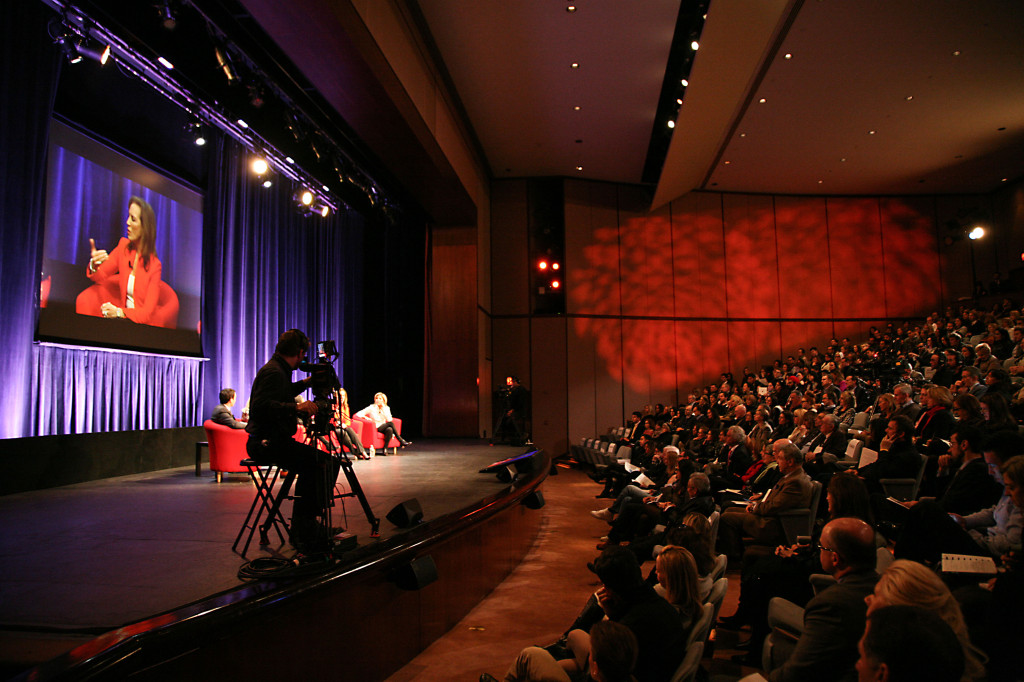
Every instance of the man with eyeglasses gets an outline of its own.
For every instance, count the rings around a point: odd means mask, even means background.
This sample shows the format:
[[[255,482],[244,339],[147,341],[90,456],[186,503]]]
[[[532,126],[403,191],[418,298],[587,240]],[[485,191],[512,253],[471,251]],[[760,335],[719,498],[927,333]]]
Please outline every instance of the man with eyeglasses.
[[[854,667],[858,657],[858,642],[865,628],[866,616],[865,597],[872,593],[879,577],[876,572],[875,537],[873,529],[862,520],[850,517],[834,519],[823,528],[818,549],[823,569],[836,579],[836,583],[820,591],[802,611],[794,603],[778,598],[771,600],[768,617],[769,625],[773,628],[772,643],[765,656],[765,664],[770,682],[788,682],[841,680],[854,675]],[[794,650],[784,662],[776,658],[779,648],[776,644],[794,634],[798,635]]]

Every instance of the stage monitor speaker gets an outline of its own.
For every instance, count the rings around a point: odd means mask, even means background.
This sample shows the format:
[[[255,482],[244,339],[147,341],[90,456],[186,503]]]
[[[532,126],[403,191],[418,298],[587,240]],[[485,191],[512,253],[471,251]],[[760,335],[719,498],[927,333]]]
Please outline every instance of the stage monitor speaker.
[[[412,498],[395,506],[392,510],[387,513],[386,518],[388,521],[399,528],[407,528],[420,523],[423,518],[423,511],[421,506],[417,499]]]
[[[416,558],[409,563],[394,570],[391,575],[393,581],[400,589],[412,591],[419,590],[438,580],[437,568],[431,554]]]
[[[535,510],[540,509],[546,504],[542,492],[539,490],[535,490],[522,499],[522,504],[528,508]]]

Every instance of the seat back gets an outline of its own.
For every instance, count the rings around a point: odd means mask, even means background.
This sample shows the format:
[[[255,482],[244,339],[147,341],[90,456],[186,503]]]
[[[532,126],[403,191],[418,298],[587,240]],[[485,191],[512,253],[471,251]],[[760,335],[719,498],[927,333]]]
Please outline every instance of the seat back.
[[[712,623],[716,622],[721,607],[728,588],[728,581],[726,577],[722,577],[717,579],[713,585],[707,601],[713,606]]]
[[[704,642],[693,642],[686,650],[685,657],[671,678],[671,682],[693,682],[696,678],[697,673],[703,653],[704,647]]]
[[[811,480],[811,498],[809,508],[788,510],[778,513],[786,538],[787,544],[795,544],[798,536],[802,535],[811,536],[821,497],[822,486],[820,482]]]
[[[714,605],[710,603],[705,603],[702,608],[702,614],[692,628],[686,643],[687,650],[695,642],[704,643],[709,635],[714,615]]]
[[[716,558],[715,563],[710,573],[710,576],[713,581],[716,581],[724,576],[728,563],[728,556],[725,554],[719,554]]]
[[[914,478],[883,478],[878,480],[885,491],[886,495],[893,497],[898,500],[915,500],[917,499],[923,475],[928,459],[926,455],[920,454],[921,462]]]
[[[711,545],[712,548],[716,546],[718,532],[721,514],[717,509],[711,513],[708,518],[710,527]]]
[[[856,413],[852,426],[850,428],[851,431],[862,431],[866,429],[869,423],[869,413],[861,411]]]
[[[210,470],[216,472],[227,472],[238,473],[247,471],[246,467],[240,465],[240,461],[247,458],[246,445],[248,434],[244,429],[236,429],[216,423],[211,420],[206,420],[203,425],[209,447]]]

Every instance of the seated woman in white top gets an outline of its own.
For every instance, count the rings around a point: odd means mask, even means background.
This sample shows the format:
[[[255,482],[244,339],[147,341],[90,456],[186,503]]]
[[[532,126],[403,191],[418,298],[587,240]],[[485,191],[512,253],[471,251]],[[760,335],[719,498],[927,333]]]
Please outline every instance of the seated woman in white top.
[[[377,392],[374,397],[374,403],[358,412],[356,416],[367,418],[373,422],[379,432],[383,435],[385,449],[393,436],[397,439],[401,447],[408,447],[412,443],[404,440],[395,427],[390,409],[387,404],[387,396],[381,392]]]

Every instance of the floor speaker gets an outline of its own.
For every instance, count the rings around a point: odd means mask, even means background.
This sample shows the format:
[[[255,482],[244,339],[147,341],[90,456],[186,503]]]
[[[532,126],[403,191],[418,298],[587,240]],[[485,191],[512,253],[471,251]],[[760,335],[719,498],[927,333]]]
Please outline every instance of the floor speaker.
[[[415,525],[421,522],[423,518],[423,511],[421,506],[417,499],[411,498],[395,506],[392,510],[387,513],[386,518],[388,521],[399,528],[407,528]]]

